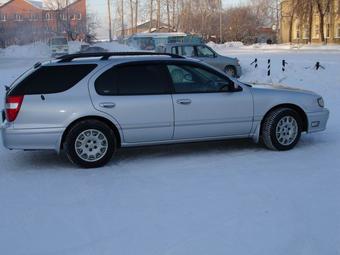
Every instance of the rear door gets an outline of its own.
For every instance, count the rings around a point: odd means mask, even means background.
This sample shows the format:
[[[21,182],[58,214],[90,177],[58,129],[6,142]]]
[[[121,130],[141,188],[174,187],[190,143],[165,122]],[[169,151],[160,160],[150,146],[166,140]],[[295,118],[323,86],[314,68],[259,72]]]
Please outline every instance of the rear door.
[[[125,143],[140,143],[171,140],[173,135],[174,125],[174,118],[172,98],[170,92],[170,82],[165,65],[145,62],[145,63],[126,64],[113,67],[95,79],[94,84],[95,91],[92,92],[92,99],[96,108],[112,116],[119,124],[122,129]]]
[[[235,85],[228,78],[209,68],[196,64],[184,63],[176,63],[167,65],[173,84],[175,90],[173,96],[175,115],[175,126],[174,139],[182,139],[224,137],[243,137],[249,135],[253,124],[253,100],[250,91],[246,88],[234,92],[231,88]]]

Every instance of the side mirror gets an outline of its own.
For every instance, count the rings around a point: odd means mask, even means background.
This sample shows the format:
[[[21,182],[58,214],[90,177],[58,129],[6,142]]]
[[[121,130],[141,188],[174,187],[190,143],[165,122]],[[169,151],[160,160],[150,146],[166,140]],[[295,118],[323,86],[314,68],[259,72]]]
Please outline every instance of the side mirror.
[[[242,87],[237,84],[238,83],[233,82],[232,86],[231,84],[232,92],[239,92],[243,91]]]
[[[243,91],[242,87],[233,82],[230,84],[231,83],[226,83],[221,86],[220,91],[223,92],[228,92],[230,93],[239,92]]]

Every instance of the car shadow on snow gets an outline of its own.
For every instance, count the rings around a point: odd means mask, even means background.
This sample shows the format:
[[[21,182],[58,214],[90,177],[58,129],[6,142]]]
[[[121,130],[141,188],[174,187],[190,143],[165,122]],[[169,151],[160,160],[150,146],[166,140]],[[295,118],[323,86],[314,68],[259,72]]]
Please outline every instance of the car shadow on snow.
[[[124,164],[147,160],[151,162],[153,160],[165,160],[169,159],[174,160],[182,160],[189,157],[205,157],[218,154],[229,156],[246,156],[250,153],[262,152],[260,153],[272,153],[272,151],[267,150],[263,145],[253,143],[252,140],[246,139],[240,140],[230,140],[222,141],[202,142],[162,145],[119,149],[107,166],[108,168],[112,167],[123,166]],[[16,151],[4,153],[5,149],[3,149],[0,155],[1,161],[6,162],[12,162],[9,164],[4,163],[0,168],[4,168],[16,170],[20,169],[49,170],[80,169],[77,167],[70,163],[63,152],[59,155],[52,151],[36,151],[28,152]],[[317,139],[309,138],[302,138],[297,148],[311,147],[312,148]]]

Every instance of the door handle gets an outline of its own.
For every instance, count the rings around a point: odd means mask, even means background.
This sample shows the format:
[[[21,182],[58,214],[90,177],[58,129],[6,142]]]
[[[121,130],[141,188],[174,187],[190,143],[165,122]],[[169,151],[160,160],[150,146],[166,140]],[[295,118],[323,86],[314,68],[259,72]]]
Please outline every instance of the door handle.
[[[192,100],[188,99],[179,99],[178,101],[177,99],[177,104],[188,105],[190,105],[192,102]]]
[[[115,107],[117,105],[114,103],[101,103],[98,105],[102,108],[106,108],[111,109]]]

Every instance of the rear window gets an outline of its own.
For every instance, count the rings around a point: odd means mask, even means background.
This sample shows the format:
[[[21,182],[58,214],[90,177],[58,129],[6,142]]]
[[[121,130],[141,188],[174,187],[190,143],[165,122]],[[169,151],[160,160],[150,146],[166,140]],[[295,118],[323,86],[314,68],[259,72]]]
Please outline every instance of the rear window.
[[[109,70],[104,73],[96,80],[95,85],[96,90],[99,95],[145,95],[164,94],[169,92],[170,83],[168,73],[164,65],[150,64],[144,64],[142,65],[131,65],[125,66],[115,67]]]
[[[89,74],[93,70],[95,69],[97,65],[67,65],[63,66],[43,66],[35,71],[20,82],[10,91],[9,95],[24,95],[45,94],[49,94],[60,93],[68,90],[74,86]]]

